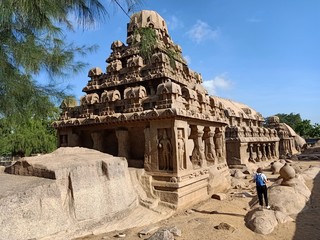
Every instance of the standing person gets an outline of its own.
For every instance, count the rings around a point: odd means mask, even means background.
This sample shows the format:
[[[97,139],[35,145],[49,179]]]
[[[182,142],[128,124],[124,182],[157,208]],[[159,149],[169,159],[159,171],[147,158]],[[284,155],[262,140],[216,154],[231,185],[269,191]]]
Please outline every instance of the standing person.
[[[258,194],[259,204],[262,209],[263,205],[263,199],[264,197],[265,204],[267,209],[270,209],[270,207],[268,204],[268,196],[266,182],[267,184],[268,180],[267,178],[260,167],[257,170],[256,174],[254,176],[254,180],[256,184],[257,194]]]

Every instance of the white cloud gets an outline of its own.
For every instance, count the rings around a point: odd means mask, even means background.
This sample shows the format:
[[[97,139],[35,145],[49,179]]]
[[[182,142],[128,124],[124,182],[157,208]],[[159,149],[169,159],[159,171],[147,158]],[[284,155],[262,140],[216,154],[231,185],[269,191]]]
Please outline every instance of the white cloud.
[[[187,33],[187,34],[191,39],[197,43],[199,43],[203,41],[211,39],[212,40],[216,39],[220,34],[220,30],[221,29],[217,28],[213,30],[207,23],[200,20],[197,20],[196,24],[194,24],[191,28]]]
[[[178,19],[175,15],[173,15],[167,19],[166,22],[168,26],[169,29],[172,30],[173,30],[183,27],[183,22]]]
[[[192,64],[191,63],[191,57],[189,55],[185,55],[182,57],[186,60],[188,65]]]
[[[226,78],[225,74],[221,74],[223,75],[216,76],[214,79],[208,80],[204,80],[203,84],[207,91],[208,91],[209,95],[217,95],[217,91],[218,89],[222,89],[226,90],[231,88],[232,86],[232,82],[228,79]]]

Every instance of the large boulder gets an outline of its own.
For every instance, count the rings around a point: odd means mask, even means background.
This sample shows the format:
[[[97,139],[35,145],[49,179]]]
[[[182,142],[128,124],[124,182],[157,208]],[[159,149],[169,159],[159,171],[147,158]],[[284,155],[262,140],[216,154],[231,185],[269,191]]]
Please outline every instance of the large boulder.
[[[217,167],[213,168],[213,167],[209,169],[208,191],[208,193],[210,196],[215,193],[220,193],[227,192],[231,187],[231,178],[229,170],[227,166],[223,166],[225,167]]]
[[[260,210],[259,208],[255,208],[247,214],[245,218],[246,226],[253,231],[257,233],[265,235],[270,234],[279,223],[285,223],[290,221],[294,221],[292,218],[285,214],[279,211],[268,210],[264,209],[265,210]]]
[[[308,200],[311,194],[311,192],[305,184],[302,176],[298,174],[295,178],[290,180],[291,182],[290,186],[281,185],[282,179],[279,180],[273,185],[269,188],[269,202],[271,206],[275,209],[284,213],[288,215],[295,215],[302,211],[305,207]]]
[[[270,210],[260,210],[257,208],[249,212],[245,217],[246,225],[248,228],[257,233],[265,235],[271,233],[278,224],[278,222],[274,211]]]
[[[273,161],[275,162],[271,163],[271,168],[272,174],[278,174],[280,170],[284,165],[284,164],[279,161]]]
[[[61,148],[50,154],[29,158],[25,158],[14,165],[6,168],[4,173],[0,174],[0,220],[1,224],[0,233],[0,239],[11,239],[9,240],[40,238],[51,235],[54,240],[55,235],[62,232],[72,232],[88,230],[104,219],[110,219],[123,216],[131,209],[138,205],[137,195],[133,189],[131,180],[127,165],[127,161],[123,158],[116,157],[93,150],[78,148]]]

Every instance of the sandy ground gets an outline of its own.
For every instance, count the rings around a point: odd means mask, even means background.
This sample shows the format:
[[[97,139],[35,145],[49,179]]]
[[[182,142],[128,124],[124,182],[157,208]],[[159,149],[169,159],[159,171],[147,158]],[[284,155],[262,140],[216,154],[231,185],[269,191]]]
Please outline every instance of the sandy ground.
[[[245,215],[250,209],[249,204],[253,197],[244,197],[243,193],[252,191],[255,195],[255,187],[253,182],[247,189],[231,189],[228,193],[226,199],[221,201],[212,199],[202,202],[190,208],[176,213],[171,217],[165,220],[147,226],[123,230],[120,232],[126,235],[124,239],[132,240],[145,239],[151,235],[146,235],[141,238],[139,236],[139,232],[145,229],[154,229],[151,234],[158,228],[165,227],[176,227],[181,230],[181,235],[174,238],[180,240],[202,240],[217,239],[221,240],[226,239],[257,240],[287,240],[291,239],[298,240],[320,240],[320,173],[316,178],[312,180],[307,180],[306,183],[312,192],[311,198],[308,203],[308,208],[304,211],[296,216],[292,216],[295,221],[279,224],[271,234],[267,235],[263,235],[255,233],[246,227],[244,219]],[[105,233],[98,235],[92,235],[80,238],[76,240],[86,240],[117,239],[117,235],[120,231]],[[320,161],[295,161],[293,164],[303,169],[307,169],[310,165],[320,167]],[[226,223],[232,226],[234,230],[219,230],[214,227],[221,223]],[[271,175],[272,172],[264,171],[270,180],[270,185],[279,175]]]

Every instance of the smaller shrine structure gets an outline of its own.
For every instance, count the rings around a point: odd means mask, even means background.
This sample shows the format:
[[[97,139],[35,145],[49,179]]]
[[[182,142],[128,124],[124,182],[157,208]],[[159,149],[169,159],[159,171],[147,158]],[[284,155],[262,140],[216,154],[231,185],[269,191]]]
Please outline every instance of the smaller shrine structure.
[[[245,165],[249,162],[258,162],[275,160],[279,158],[279,138],[275,129],[263,127],[264,119],[261,114],[244,104],[226,99],[220,98],[219,99],[224,106],[226,115],[228,118],[228,126],[226,129],[226,138],[227,160],[229,166],[236,165]]]
[[[276,131],[279,138],[279,153],[280,157],[284,157],[289,156],[296,154],[301,153],[306,144],[306,140],[301,137],[288,125],[284,123],[281,123],[279,117],[277,116],[272,116],[268,118],[267,125],[270,128]]]

